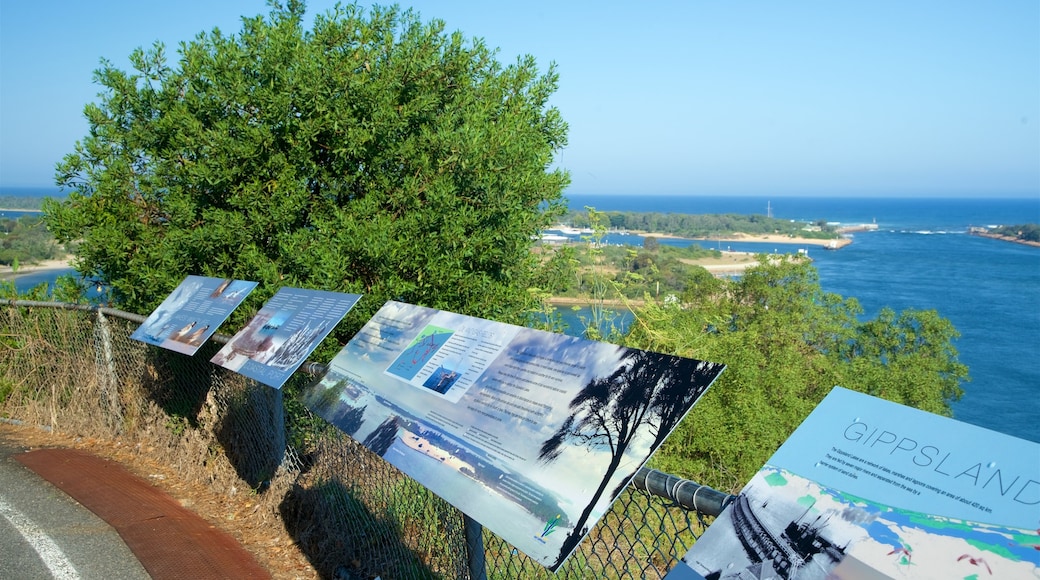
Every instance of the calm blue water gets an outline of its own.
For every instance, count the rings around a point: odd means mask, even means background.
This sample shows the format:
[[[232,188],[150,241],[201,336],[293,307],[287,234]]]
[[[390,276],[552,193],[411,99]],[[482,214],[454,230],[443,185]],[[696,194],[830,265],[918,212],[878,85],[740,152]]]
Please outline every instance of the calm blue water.
[[[27,216],[39,216],[43,215],[39,212],[30,211],[12,210],[0,210],[0,218],[12,219],[16,219],[20,217]]]
[[[809,248],[825,291],[856,298],[871,318],[885,305],[894,309],[934,309],[955,326],[962,336],[955,343],[961,362],[969,367],[972,381],[963,385],[966,395],[953,407],[956,419],[1033,441],[1040,441],[1040,248],[970,236],[966,232],[970,226],[1040,223],[1040,199],[979,199],[815,198],[621,196],[569,196],[572,209],[590,206],[597,210],[764,214],[769,202],[774,217],[808,221],[823,220],[846,223],[878,223],[879,231],[854,234],[854,243],[836,252]],[[797,250],[797,246],[761,244],[729,244],[733,250],[767,252]]]

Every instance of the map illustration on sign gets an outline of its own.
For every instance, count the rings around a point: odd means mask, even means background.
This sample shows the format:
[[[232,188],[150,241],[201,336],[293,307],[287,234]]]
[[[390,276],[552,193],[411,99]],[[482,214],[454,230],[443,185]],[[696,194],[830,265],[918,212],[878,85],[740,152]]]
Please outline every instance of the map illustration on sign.
[[[546,567],[557,570],[637,472],[724,368],[720,364],[669,356],[515,326],[391,301],[386,303],[330,363],[327,374],[303,393],[304,403],[322,417]]]
[[[135,332],[131,334],[131,338],[143,342],[192,356],[214,333],[217,329],[256,286],[256,282],[196,276],[190,275],[152,312]]]
[[[1040,578],[1040,445],[840,388],[835,388],[770,459],[668,575],[667,580],[714,578],[776,577],[794,580],[824,578]]]
[[[246,326],[241,330],[211,359],[213,363],[275,388],[280,388],[324,338],[330,333],[361,297],[360,295],[283,287],[268,301]]]
[[[451,330],[430,325],[426,327],[412,342],[408,347],[387,370],[387,372],[409,381],[413,379],[426,364],[431,360],[453,335]]]

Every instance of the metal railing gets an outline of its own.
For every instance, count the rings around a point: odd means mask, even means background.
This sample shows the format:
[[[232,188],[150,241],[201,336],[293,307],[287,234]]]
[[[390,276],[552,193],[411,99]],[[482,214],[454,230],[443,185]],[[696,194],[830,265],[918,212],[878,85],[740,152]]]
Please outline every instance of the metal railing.
[[[231,495],[248,489],[255,494],[260,514],[275,514],[322,577],[359,578],[661,578],[683,556],[710,520],[733,499],[729,495],[656,470],[643,469],[569,559],[554,575],[434,495],[357,442],[328,425],[302,405],[294,394],[324,373],[324,364],[307,362],[281,390],[274,390],[208,362],[227,337],[215,336],[192,358],[129,339],[144,316],[96,306],[6,299],[0,311],[0,416],[67,432],[117,440],[137,453],[149,454],[176,468],[184,480],[207,485],[214,492]]]

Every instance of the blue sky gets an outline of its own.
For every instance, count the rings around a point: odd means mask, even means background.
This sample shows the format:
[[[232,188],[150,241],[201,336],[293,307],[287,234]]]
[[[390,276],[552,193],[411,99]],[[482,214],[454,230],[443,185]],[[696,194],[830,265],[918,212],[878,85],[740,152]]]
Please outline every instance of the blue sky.
[[[471,37],[483,37],[505,63],[531,53],[542,68],[555,61],[562,78],[553,102],[570,125],[569,142],[559,162],[573,174],[569,194],[803,195],[989,195],[1040,196],[1040,3],[1035,0],[970,1],[774,2],[572,2],[533,0],[509,3],[415,0],[400,3]],[[181,0],[177,2],[0,0],[0,187],[52,186],[54,165],[88,132],[82,106],[98,99],[92,75],[102,57],[127,70],[132,49],[163,40],[173,56],[178,43],[217,26],[225,33],[237,33],[241,16],[268,13],[263,0]],[[310,0],[308,16],[328,10],[334,2]]]

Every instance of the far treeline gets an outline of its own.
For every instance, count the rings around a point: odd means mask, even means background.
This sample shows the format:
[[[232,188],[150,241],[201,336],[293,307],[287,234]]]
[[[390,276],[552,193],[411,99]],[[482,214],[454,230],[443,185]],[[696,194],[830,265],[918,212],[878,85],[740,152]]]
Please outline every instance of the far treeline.
[[[629,230],[665,234],[691,238],[708,238],[736,234],[767,235],[771,234],[793,236],[814,239],[836,239],[841,235],[824,220],[808,223],[774,218],[756,214],[691,214],[647,212],[602,211],[602,215],[609,221],[609,228],[613,230]],[[577,228],[591,227],[588,212],[572,210],[565,214],[560,222]]]
[[[346,3],[313,20],[313,30],[305,31],[302,2],[290,2],[266,15],[243,19],[241,32],[201,34],[182,44],[177,58],[167,59],[162,44],[131,54],[132,72],[105,62],[95,76],[100,86],[99,102],[86,105],[89,130],[58,167],[57,185],[71,192],[67,199],[45,202],[45,221],[61,243],[77,242],[76,264],[89,283],[102,286],[114,307],[147,315],[189,274],[254,280],[260,284],[221,331],[231,335],[282,286],[364,294],[364,298],[312,357],[327,361],[388,298],[492,320],[558,330],[559,317],[549,298],[560,289],[583,285],[597,313],[629,283],[643,284],[660,270],[654,251],[636,252],[625,277],[601,265],[595,243],[532,249],[541,232],[563,219],[569,174],[557,166],[557,155],[567,143],[567,125],[550,102],[559,80],[553,66],[541,73],[530,56],[502,65],[478,37],[445,33],[443,21],[421,22],[414,12]],[[958,332],[934,310],[883,311],[868,319],[855,299],[824,292],[810,261],[764,258],[737,279],[717,279],[700,266],[683,273],[682,291],[633,309],[634,320],[626,334],[590,324],[586,335],[648,350],[726,364],[726,370],[653,460],[655,466],[721,489],[738,489],[836,384],[948,416],[968,374],[952,344]],[[656,426],[668,397],[659,396],[660,381],[645,381],[646,396],[620,396],[633,388],[601,390],[596,399],[571,402],[573,432],[559,435],[607,447],[632,416]],[[720,232],[802,232],[803,225],[755,216],[608,215],[596,228],[617,227],[699,236]],[[304,458],[314,434],[288,433]],[[300,414],[297,392],[287,386],[286,413]],[[661,404],[641,414],[630,408],[652,400]]]
[[[65,255],[64,249],[56,242],[55,238],[48,229],[41,214],[30,215],[17,218],[0,218],[0,265],[16,267],[59,258]]]
[[[1001,226],[989,229],[988,233],[1012,238],[1019,241],[1040,243],[1040,225],[1036,224],[1022,224],[1024,225]]]

